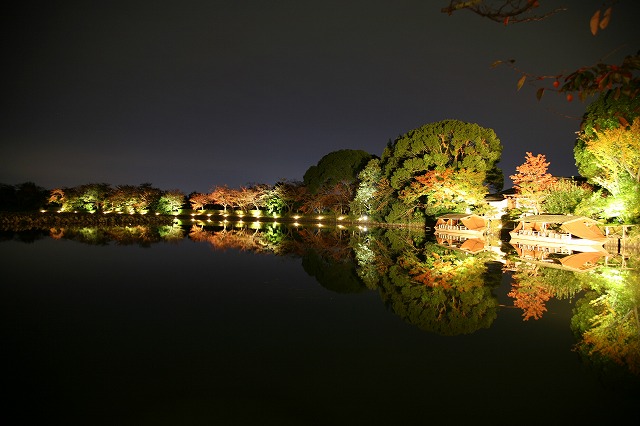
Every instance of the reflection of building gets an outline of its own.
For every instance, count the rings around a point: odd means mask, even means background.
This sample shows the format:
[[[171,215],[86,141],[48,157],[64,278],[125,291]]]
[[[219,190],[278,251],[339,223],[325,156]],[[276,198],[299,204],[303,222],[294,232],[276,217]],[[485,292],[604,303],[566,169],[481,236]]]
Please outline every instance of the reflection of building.
[[[598,222],[585,217],[561,215],[534,215],[521,218],[517,226],[510,233],[510,242],[551,247],[568,247],[575,251],[588,252],[606,252],[603,246],[608,239],[597,226]]]
[[[435,226],[435,233],[442,232],[449,234],[454,234],[463,235],[468,238],[485,236],[484,235],[487,229],[487,220],[477,215],[473,214],[450,213],[438,217]]]
[[[436,241],[439,245],[460,250],[474,254],[485,250],[487,246],[487,240],[483,237],[470,237],[463,235],[454,233],[450,233],[439,231],[435,232]]]
[[[550,246],[521,243],[514,243],[512,240],[511,244],[515,249],[519,257],[524,261],[537,264],[542,266],[568,270],[576,272],[584,272],[593,269],[598,266],[598,261],[602,258],[609,254],[605,250],[585,252],[574,251],[571,247],[554,245]]]

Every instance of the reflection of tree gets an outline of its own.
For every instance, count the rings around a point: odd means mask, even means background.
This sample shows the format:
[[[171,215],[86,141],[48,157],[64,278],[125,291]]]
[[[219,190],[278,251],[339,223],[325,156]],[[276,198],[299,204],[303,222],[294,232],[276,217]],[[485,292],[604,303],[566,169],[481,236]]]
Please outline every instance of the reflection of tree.
[[[538,265],[527,263],[522,263],[517,266],[512,278],[513,279],[512,288],[508,295],[514,299],[514,306],[523,310],[523,318],[525,321],[531,318],[536,320],[540,319],[546,310],[545,303],[553,297],[560,299],[571,298],[583,289],[581,283],[577,280],[575,272],[557,269],[542,267]]]
[[[640,300],[640,270],[623,270],[608,268],[603,268],[597,273],[593,273],[588,279],[588,285],[591,290],[585,297],[577,302],[572,321],[572,328],[580,339],[575,349],[593,363],[602,367],[605,372],[608,364],[613,363],[625,367],[635,375],[640,376],[640,321],[638,305]]]
[[[421,259],[416,252],[406,252],[398,258],[397,264],[390,267],[387,275],[383,277],[380,292],[385,303],[400,317],[424,330],[444,335],[455,335],[472,333],[482,328],[488,328],[497,316],[497,300],[491,293],[492,287],[484,282],[487,274],[498,275],[498,281],[494,276],[488,282],[498,282],[501,272],[499,268],[488,268],[484,261],[480,258],[437,247],[433,244],[428,244]]]
[[[365,233],[358,233],[353,235],[350,242],[357,265],[357,274],[369,289],[377,289],[383,276],[388,273],[389,268],[395,263],[399,255],[404,252],[417,250],[417,246],[424,240],[425,234],[423,230],[405,228],[399,229],[388,229],[378,228]]]
[[[514,299],[514,306],[523,310],[523,317],[525,321],[531,318],[537,320],[541,318],[546,309],[545,303],[551,298],[551,294],[544,284],[544,279],[538,272],[538,267],[534,267],[525,269],[518,273],[513,274],[512,290],[507,294]]]
[[[183,233],[181,228],[172,226],[146,226],[138,225],[135,226],[81,227],[54,227],[49,229],[49,235],[55,239],[67,239],[93,245],[106,245],[113,242],[119,245],[138,245],[142,247],[149,247],[152,243],[156,243],[166,241],[175,241],[183,238]]]
[[[199,242],[205,242],[210,244],[214,250],[222,251],[231,249],[235,250],[257,252],[255,253],[275,251],[272,243],[268,240],[262,232],[244,227],[236,228],[228,228],[225,226],[217,230],[209,230],[200,226],[194,225],[189,232],[189,238],[194,241]]]
[[[324,287],[332,291],[340,293],[354,293],[363,291],[366,287],[358,275],[354,261],[354,255],[350,243],[352,232],[345,229],[336,228],[331,230],[319,229],[302,229],[297,232],[297,238],[287,241],[286,252],[290,254],[295,254],[302,257],[302,265],[306,273],[312,276]]]
[[[302,266],[307,274],[314,277],[321,285],[329,290],[339,293],[356,293],[364,291],[366,288],[360,280],[356,271],[355,265],[350,258],[339,259],[334,257],[328,257],[322,256],[320,251],[310,247],[303,256],[302,261]]]

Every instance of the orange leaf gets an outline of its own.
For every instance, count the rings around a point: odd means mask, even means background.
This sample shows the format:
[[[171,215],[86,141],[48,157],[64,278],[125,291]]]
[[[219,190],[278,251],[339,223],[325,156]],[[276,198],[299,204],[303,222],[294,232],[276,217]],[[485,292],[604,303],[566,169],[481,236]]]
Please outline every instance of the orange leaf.
[[[594,37],[597,33],[600,19],[600,10],[597,10],[593,15],[590,20],[590,29]]]
[[[611,17],[612,7],[608,7],[610,8],[606,9],[603,17],[599,24],[599,29],[603,30],[607,27],[610,21]]]
[[[626,127],[630,126],[629,122],[622,116],[618,116],[618,120],[622,126]]]
[[[518,81],[517,86],[517,90],[520,90],[523,85],[524,84],[526,80],[526,76],[524,74]]]

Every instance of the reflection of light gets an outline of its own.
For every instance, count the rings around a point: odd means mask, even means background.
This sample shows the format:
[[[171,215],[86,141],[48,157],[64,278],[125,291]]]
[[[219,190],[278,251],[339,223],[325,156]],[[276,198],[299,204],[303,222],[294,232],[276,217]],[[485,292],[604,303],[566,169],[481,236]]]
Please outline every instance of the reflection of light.
[[[295,215],[292,217],[296,220],[297,220],[301,217],[299,215]]]
[[[322,220],[324,217],[320,215],[320,216],[317,217],[318,220]]]
[[[345,216],[340,216],[336,219],[338,219],[338,221],[343,221],[341,220],[345,219]]]
[[[297,227],[301,225],[297,222],[294,222],[293,225]]]
[[[369,218],[365,215],[362,216],[357,220],[361,221],[365,221]]]
[[[260,217],[262,212],[260,211],[262,210],[252,210],[252,216],[258,218],[256,217]]]
[[[340,229],[344,229],[345,227],[342,225],[340,224],[336,226]]]
[[[323,227],[323,224],[319,223],[316,225],[319,227]]]

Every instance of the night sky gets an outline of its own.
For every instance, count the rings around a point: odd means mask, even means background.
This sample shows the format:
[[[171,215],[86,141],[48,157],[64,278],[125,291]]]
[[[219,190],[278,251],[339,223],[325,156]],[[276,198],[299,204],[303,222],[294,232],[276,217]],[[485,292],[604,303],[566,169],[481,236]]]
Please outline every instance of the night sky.
[[[3,12],[3,69],[0,183],[15,184],[31,181],[48,189],[97,182],[135,185],[146,182],[162,189],[205,192],[217,185],[272,184],[281,179],[301,180],[306,170],[331,151],[356,148],[380,156],[389,140],[425,124],[446,119],[458,119],[494,129],[505,148],[500,166],[506,175],[505,188],[512,185],[508,178],[524,160],[526,151],[546,155],[552,175],[568,176],[577,174],[572,149],[581,116],[588,104],[575,100],[569,103],[556,93],[548,92],[540,103],[535,98],[536,87],[526,85],[517,92],[518,75],[506,67],[490,68],[495,59],[516,59],[517,66],[534,74],[553,75],[604,60],[616,64],[640,47],[637,1],[624,0],[615,6],[610,26],[595,37],[589,32],[589,19],[603,0],[554,1],[569,6],[569,10],[542,22],[504,26],[462,10],[449,16],[440,12],[449,0],[339,1],[141,1],[60,1],[36,5],[24,1]]]

